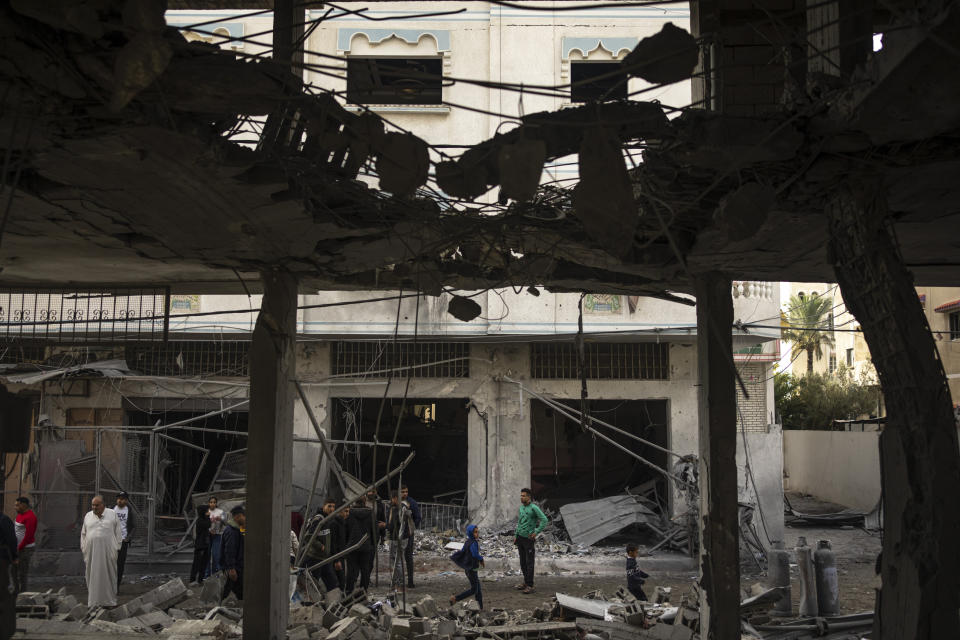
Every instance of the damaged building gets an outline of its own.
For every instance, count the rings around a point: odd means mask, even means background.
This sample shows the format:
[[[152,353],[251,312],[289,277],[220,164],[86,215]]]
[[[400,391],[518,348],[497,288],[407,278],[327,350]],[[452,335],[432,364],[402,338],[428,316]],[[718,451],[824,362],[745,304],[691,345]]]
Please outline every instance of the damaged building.
[[[289,614],[288,519],[296,490],[310,492],[306,461],[342,480],[341,467],[386,482],[413,462],[394,442],[426,449],[466,433],[466,471],[446,459],[418,472],[430,498],[463,491],[466,508],[489,522],[504,518],[522,483],[566,501],[659,479],[596,442],[608,422],[621,431],[631,458],[696,452],[700,636],[725,640],[740,637],[740,501],[762,455],[736,456],[748,428],[770,437],[769,358],[776,354],[776,301],[759,282],[837,282],[873,356],[889,419],[880,439],[885,525],[873,638],[950,638],[958,627],[958,519],[950,505],[960,482],[960,449],[947,380],[914,286],[956,285],[958,93],[953,64],[960,28],[957,2],[697,2],[640,8],[636,26],[628,6],[548,7],[539,2],[337,3],[308,8],[288,0],[236,2],[209,18],[192,3],[101,1],[43,6],[11,1],[0,6],[4,212],[0,224],[0,286],[9,289],[9,365],[42,361],[50,369],[5,371],[21,427],[8,449],[22,451],[24,433],[50,433],[73,467],[20,456],[10,476],[52,472],[68,494],[146,478],[153,530],[182,515],[199,482],[246,479],[247,541],[245,636],[283,638]],[[230,337],[203,342],[205,321],[229,311],[246,320]],[[77,328],[91,351],[104,344],[103,357],[84,358],[72,347],[35,350],[38,334],[65,345],[77,342]],[[388,299],[358,323],[356,299],[375,289]],[[173,296],[204,296],[176,304],[199,307],[177,328]],[[215,295],[231,296],[232,309],[216,308]],[[396,368],[434,374],[393,378]]]

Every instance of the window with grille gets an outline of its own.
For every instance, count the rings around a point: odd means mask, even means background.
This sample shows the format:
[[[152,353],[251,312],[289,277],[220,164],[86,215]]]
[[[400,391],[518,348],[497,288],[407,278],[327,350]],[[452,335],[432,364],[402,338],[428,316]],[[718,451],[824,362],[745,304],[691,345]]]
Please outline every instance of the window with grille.
[[[618,379],[669,380],[669,345],[665,343],[587,343],[585,347],[585,367],[587,377],[591,379]],[[531,347],[531,377],[542,379],[580,379],[576,345],[569,343],[533,343]]]
[[[192,376],[209,375],[239,377],[247,377],[249,373],[249,341],[171,341],[166,343],[146,344],[126,348],[126,361],[131,368],[145,375],[174,376]]]
[[[333,343],[332,356],[332,367],[335,375],[386,377],[391,374],[396,377],[445,378],[449,377],[462,378],[469,377],[469,343],[439,342],[396,343],[390,342],[343,342]]]
[[[828,365],[828,372],[833,373],[837,370],[837,357],[835,353],[831,353],[829,356]]]
[[[960,340],[960,312],[949,313],[949,320],[950,340]]]
[[[32,363],[42,363],[45,359],[45,347],[32,344],[27,344],[16,342],[0,342],[0,363],[7,364]]]
[[[399,57],[373,58],[353,56],[347,59],[347,101],[354,104],[405,104],[438,105],[442,103],[442,57],[420,58],[403,58]]]

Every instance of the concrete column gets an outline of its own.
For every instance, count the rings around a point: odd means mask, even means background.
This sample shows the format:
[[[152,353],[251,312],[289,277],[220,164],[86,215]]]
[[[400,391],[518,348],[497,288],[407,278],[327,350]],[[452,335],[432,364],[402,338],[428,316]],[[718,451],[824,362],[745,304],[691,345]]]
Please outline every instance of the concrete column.
[[[696,282],[699,391],[700,511],[701,542],[700,557],[701,564],[700,579],[701,594],[700,609],[701,637],[717,640],[740,640],[738,517],[736,451],[737,447],[735,379],[732,358],[732,336],[733,310],[730,280],[720,274],[709,273],[699,276]]]
[[[285,639],[289,605],[289,527],[291,499],[294,392],[292,382],[296,374],[295,332],[296,324],[297,286],[295,278],[286,271],[272,270],[263,272],[264,296],[253,334],[250,355],[250,405],[247,471],[247,528],[245,544],[244,599],[243,631],[245,637],[278,640]]]

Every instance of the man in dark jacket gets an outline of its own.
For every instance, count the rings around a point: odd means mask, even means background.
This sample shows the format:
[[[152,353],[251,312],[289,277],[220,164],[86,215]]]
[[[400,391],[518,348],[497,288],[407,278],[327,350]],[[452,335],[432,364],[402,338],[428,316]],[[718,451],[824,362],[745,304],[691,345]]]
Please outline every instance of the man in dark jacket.
[[[361,589],[368,589],[376,546],[371,533],[373,529],[373,512],[362,497],[351,510],[347,523],[348,532],[347,547],[357,544],[365,533],[368,539],[350,554],[348,564],[346,578],[346,589],[348,593],[353,591],[359,577]]]
[[[18,545],[14,523],[6,514],[0,513],[0,639],[10,638],[16,630],[16,596],[15,589],[16,585],[11,583],[15,580],[10,567],[16,563],[18,555],[17,549]]]
[[[387,518],[386,530],[391,543],[392,586],[399,586],[403,577],[397,556],[401,551],[406,567],[407,586],[411,589],[415,587],[413,580],[413,559],[414,531],[415,527],[413,513],[407,502],[400,502],[397,494],[394,490],[391,494],[391,500]]]
[[[222,546],[223,550],[221,559],[223,570],[227,573],[223,591],[221,596],[221,600],[225,599],[232,591],[238,600],[243,601],[243,572],[244,550],[245,514],[244,506],[237,505],[231,511],[232,520],[223,530]]]
[[[335,510],[335,501],[331,498],[327,498],[324,502],[322,510],[309,520],[303,529],[302,545],[308,545],[304,553],[304,561],[301,565],[309,567],[328,558],[336,552],[333,525],[333,520],[325,523],[322,529],[316,530],[320,523]],[[322,580],[327,590],[337,588],[338,584],[334,566],[334,563],[328,563],[317,569],[314,575]]]

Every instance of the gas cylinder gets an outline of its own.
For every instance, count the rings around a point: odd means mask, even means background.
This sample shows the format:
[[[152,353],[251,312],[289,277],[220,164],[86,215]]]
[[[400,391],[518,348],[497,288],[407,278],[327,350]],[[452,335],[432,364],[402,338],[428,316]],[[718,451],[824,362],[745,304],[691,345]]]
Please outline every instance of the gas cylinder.
[[[774,541],[771,548],[768,552],[768,586],[772,588],[785,587],[785,596],[776,602],[771,614],[775,616],[790,616],[792,612],[790,577],[790,554],[784,548],[783,541]]]
[[[817,548],[813,555],[815,568],[815,578],[819,616],[830,616],[839,614],[839,588],[835,554],[832,550],[828,540],[819,540]]]
[[[813,559],[813,550],[807,545],[805,537],[800,535],[795,551],[800,580],[800,592],[799,615],[803,617],[816,617],[818,613],[817,595]]]

